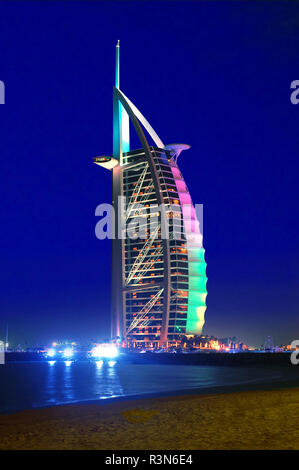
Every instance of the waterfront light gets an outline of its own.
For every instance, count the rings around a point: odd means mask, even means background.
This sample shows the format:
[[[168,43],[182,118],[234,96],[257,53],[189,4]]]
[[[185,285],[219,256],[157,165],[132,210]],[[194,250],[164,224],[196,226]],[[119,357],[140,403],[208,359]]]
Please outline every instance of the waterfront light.
[[[99,345],[93,348],[91,352],[91,356],[97,358],[107,358],[111,359],[117,357],[118,353],[117,347],[113,345],[107,344],[109,345]]]
[[[47,355],[47,356],[52,357],[54,357],[56,354],[56,350],[51,348],[51,349],[48,350]]]
[[[48,363],[51,367],[52,366],[57,362],[55,361],[48,361]]]
[[[99,369],[103,366],[103,362],[101,359],[100,361],[96,361],[96,365],[98,369],[99,367]]]
[[[70,348],[66,348],[65,350],[64,348],[63,354],[65,358],[71,358],[73,355],[73,350]]]
[[[65,362],[65,366],[69,367],[72,363],[72,361],[65,361],[64,364]]]
[[[116,364],[116,361],[108,361],[109,366],[112,367]]]

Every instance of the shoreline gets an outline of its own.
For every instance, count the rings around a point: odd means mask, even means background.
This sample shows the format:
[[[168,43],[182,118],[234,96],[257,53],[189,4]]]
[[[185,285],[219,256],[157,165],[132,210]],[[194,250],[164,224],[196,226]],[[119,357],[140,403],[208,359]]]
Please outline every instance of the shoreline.
[[[38,408],[0,416],[0,449],[71,449],[136,450],[248,449],[299,449],[299,388],[280,383],[280,388],[273,389],[274,384],[268,384],[268,389],[256,389],[257,384],[251,384],[255,389],[248,390],[248,383],[247,390],[221,390],[219,386],[216,390],[189,390],[188,395],[178,392],[157,397],[126,397],[126,399],[113,399]]]

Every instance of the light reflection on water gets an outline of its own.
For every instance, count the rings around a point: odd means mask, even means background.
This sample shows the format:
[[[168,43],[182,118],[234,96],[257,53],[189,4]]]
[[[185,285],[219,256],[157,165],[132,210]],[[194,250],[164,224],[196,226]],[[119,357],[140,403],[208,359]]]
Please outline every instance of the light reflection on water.
[[[124,395],[119,376],[117,369],[113,367],[116,363],[116,361],[108,361],[108,363],[101,361],[97,361],[95,369],[96,374],[96,378],[93,389],[94,393],[97,397],[101,399],[106,398],[110,398]]]
[[[119,376],[118,371],[115,367],[117,361],[111,361],[105,362],[101,360],[90,363],[84,363],[84,367],[80,364],[70,361],[48,361],[48,367],[45,386],[48,404],[57,403],[65,403],[77,401],[82,401],[92,399],[102,399],[115,397],[124,395]]]
[[[53,366],[55,365],[56,361],[48,361],[49,366],[48,369],[47,383],[46,388],[47,386],[48,397],[47,402],[50,403],[55,403],[56,401],[55,396],[56,390],[55,369]]]
[[[256,368],[213,366],[179,365],[139,364],[126,363],[119,361],[96,361],[92,362],[60,361],[51,360],[46,362],[32,362],[8,363],[0,368],[0,384],[6,384],[0,387],[0,413],[50,405],[92,400],[105,399],[120,396],[126,396],[191,389],[239,384],[261,383],[292,379],[299,380],[298,368],[281,366]]]
[[[65,366],[63,380],[64,389],[65,397],[65,401],[73,401],[75,400],[74,393],[74,389],[72,380],[73,368],[71,367],[72,363],[72,361],[64,361]]]

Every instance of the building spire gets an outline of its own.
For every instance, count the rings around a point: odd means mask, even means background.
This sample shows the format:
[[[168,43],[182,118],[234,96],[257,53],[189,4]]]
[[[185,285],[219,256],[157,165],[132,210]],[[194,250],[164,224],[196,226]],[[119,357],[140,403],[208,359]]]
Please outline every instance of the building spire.
[[[118,100],[114,99],[113,108],[113,156],[121,161],[123,152],[128,152],[130,149],[129,121],[128,115],[122,105]],[[120,62],[119,58],[120,46],[120,41],[118,40],[116,47],[116,56],[115,79],[115,88],[119,90],[120,78]]]
[[[115,77],[115,87],[119,89],[119,73],[120,69],[119,62],[119,55],[120,41],[118,40],[116,47],[116,60]]]

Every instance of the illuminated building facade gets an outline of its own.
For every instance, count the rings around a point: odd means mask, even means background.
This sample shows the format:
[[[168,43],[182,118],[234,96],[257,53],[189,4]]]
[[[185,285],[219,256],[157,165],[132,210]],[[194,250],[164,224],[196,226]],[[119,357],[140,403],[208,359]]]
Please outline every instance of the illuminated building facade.
[[[112,203],[115,210],[115,229],[116,237],[112,240],[112,285],[111,300],[112,338],[120,337],[126,344],[160,344],[174,343],[181,334],[201,334],[206,306],[206,266],[199,224],[194,206],[176,160],[182,151],[188,149],[189,145],[179,144],[165,145],[139,111],[119,89],[119,42],[116,48],[116,82],[113,92],[113,157],[96,157],[93,162],[112,171]],[[133,125],[141,143],[141,149],[131,151],[129,141],[129,119]],[[143,236],[130,232],[130,226],[135,224],[142,230]],[[155,145],[149,145],[142,128],[149,133]],[[125,225],[127,229],[124,236],[117,236],[123,229]],[[125,197],[126,205],[122,207],[118,202]]]

